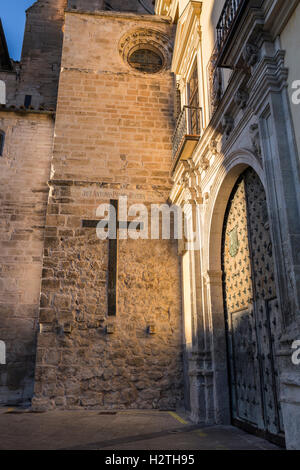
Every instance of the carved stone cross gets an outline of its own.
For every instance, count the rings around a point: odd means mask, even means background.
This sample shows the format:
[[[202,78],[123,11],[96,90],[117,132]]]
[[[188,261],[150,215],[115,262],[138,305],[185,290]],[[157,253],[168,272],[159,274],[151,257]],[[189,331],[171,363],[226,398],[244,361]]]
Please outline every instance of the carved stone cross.
[[[110,205],[114,210],[109,212],[109,220],[82,220],[82,228],[100,228],[108,230],[109,246],[108,269],[108,294],[107,312],[108,316],[115,316],[117,313],[117,301],[118,261],[118,251],[119,243],[118,230],[141,230],[142,228],[140,222],[120,221],[118,219],[119,205],[118,200],[112,199],[114,200],[110,200]],[[113,227],[113,230],[109,230]]]

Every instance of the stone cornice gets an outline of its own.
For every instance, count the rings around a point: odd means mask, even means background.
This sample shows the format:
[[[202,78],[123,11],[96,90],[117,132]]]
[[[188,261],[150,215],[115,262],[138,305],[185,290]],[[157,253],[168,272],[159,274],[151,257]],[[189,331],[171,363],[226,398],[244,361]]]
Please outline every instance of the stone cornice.
[[[172,20],[170,17],[154,15],[144,15],[133,13],[124,12],[126,13],[119,12],[105,11],[90,11],[78,9],[71,9],[69,8],[65,10],[65,14],[69,14],[86,15],[100,17],[118,19],[132,20],[137,21],[141,21],[159,23],[164,23],[171,24]]]
[[[41,115],[48,116],[52,118],[54,118],[57,112],[48,110],[43,110],[27,109],[11,106],[9,107],[0,107],[0,112],[7,113],[12,113],[24,116],[37,115]]]
[[[110,182],[90,180],[64,179],[54,179],[54,178],[47,181],[48,187],[59,186],[65,186],[84,187],[88,186],[95,185],[100,189],[106,189],[120,191],[120,192],[128,190],[133,191],[139,191],[143,192],[147,191],[165,193],[170,193],[170,187],[168,186],[151,185],[142,187],[133,183],[128,183]]]
[[[257,109],[264,100],[265,95],[272,89],[277,92],[283,88],[288,86],[287,82],[288,76],[288,69],[284,65],[285,50],[277,50],[274,56],[267,56],[262,59],[255,70],[255,72],[249,81],[248,85],[251,90],[251,93],[248,105],[253,109]]]

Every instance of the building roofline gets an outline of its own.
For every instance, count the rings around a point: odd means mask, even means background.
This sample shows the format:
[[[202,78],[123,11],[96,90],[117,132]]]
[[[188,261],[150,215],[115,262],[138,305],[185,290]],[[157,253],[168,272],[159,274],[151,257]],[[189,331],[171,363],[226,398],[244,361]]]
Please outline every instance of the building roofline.
[[[171,24],[172,20],[171,17],[146,14],[141,14],[126,12],[100,11],[102,10],[96,11],[90,11],[79,9],[75,9],[67,8],[65,11],[66,14],[77,14],[94,16],[115,18],[122,19],[133,19],[137,21],[145,21],[157,23],[164,23]]]
[[[9,54],[6,38],[1,18],[0,19],[0,41],[2,45],[4,52],[4,57],[7,65],[7,69],[6,69],[0,65],[0,70],[11,70],[13,69],[11,61]]]

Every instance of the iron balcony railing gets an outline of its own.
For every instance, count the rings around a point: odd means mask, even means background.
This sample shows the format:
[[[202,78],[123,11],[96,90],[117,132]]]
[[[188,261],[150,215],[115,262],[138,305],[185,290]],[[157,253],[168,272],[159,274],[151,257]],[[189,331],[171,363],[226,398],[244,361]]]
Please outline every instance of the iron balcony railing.
[[[222,77],[221,70],[218,66],[218,61],[219,55],[217,42],[214,47],[213,51],[207,66],[207,73],[209,85],[209,89],[210,107],[211,115],[214,113],[218,106],[222,97],[223,91],[223,81]]]
[[[179,153],[182,149],[185,143],[185,141],[199,139],[201,135],[202,127],[202,108],[198,107],[190,106],[185,105],[183,108],[178,118],[175,131],[173,137],[172,141],[173,147],[173,160],[177,157]]]
[[[217,43],[219,52],[220,52],[225,43],[228,36],[231,31],[236,19],[241,11],[248,1],[249,0],[226,0],[225,4],[222,11],[219,21],[217,25]]]

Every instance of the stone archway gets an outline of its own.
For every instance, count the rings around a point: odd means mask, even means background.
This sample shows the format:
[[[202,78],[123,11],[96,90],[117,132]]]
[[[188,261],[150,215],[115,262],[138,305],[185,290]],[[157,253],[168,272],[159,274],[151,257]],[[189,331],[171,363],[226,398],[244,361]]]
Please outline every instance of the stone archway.
[[[211,349],[212,353],[214,400],[212,413],[214,414],[214,422],[222,424],[227,424],[231,423],[230,397],[228,380],[227,357],[227,348],[226,341],[222,278],[221,257],[222,235],[223,223],[228,200],[235,184],[241,173],[249,166],[253,166],[260,176],[264,173],[256,158],[248,150],[241,150],[231,154],[224,159],[223,164],[216,176],[214,182],[210,195],[210,202],[208,207],[204,224],[209,229],[204,233],[203,244],[204,249],[203,258],[203,271],[205,274],[204,281],[206,286],[207,324],[209,325]]]
[[[226,210],[228,200],[235,184],[240,175],[247,167],[251,167],[258,175],[265,187],[264,172],[259,162],[252,153],[244,149],[229,154],[225,159],[215,178],[210,197],[211,201],[208,210],[205,223],[210,229],[206,234],[205,244],[208,248],[206,263],[208,271],[221,271],[221,252],[222,232],[223,222]],[[215,248],[220,246],[220,250]]]

